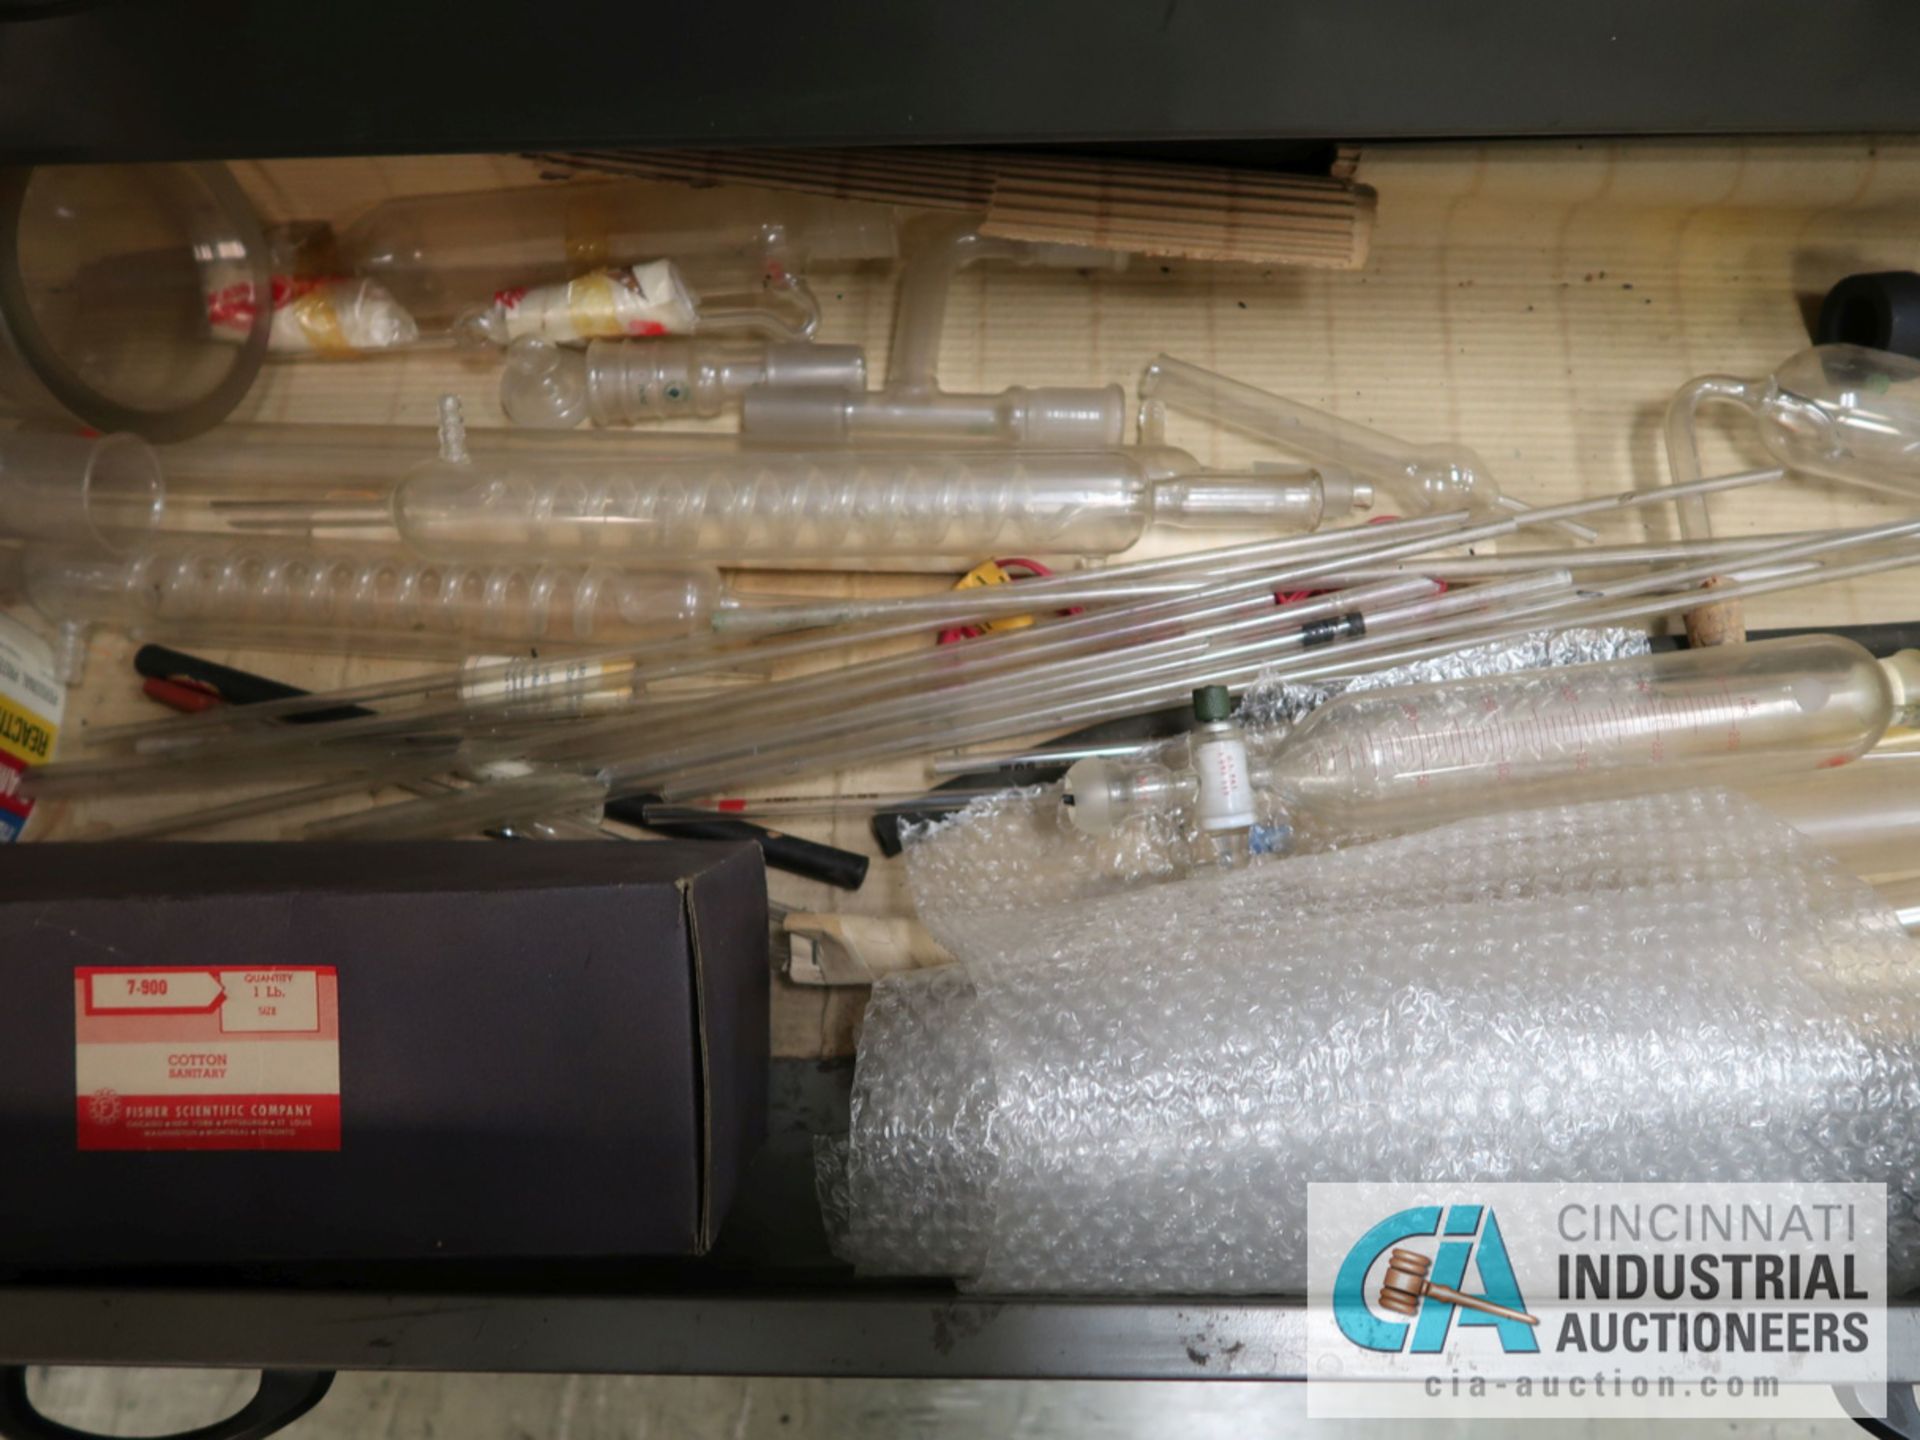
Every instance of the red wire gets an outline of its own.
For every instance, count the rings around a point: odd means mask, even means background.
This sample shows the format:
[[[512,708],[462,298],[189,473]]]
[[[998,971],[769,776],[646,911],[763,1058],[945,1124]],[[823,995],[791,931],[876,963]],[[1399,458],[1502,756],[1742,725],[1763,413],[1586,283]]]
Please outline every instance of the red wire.
[[[950,627],[939,632],[937,643],[944,646],[979,637],[987,632],[985,626],[971,625]],[[1037,577],[1049,577],[1054,573],[1048,566],[1025,557],[1004,557],[992,562],[1004,570],[1021,567]],[[1283,607],[1326,593],[1318,590],[1304,589],[1284,592],[1276,591],[1273,598],[1277,607]],[[1369,518],[1368,524],[1389,523],[1401,518],[1392,514]],[[1082,613],[1082,607],[1069,607],[1061,613],[1072,616]],[[1446,593],[1449,585],[1443,580],[1437,582],[1440,593]],[[1018,577],[1010,577],[1017,583]]]

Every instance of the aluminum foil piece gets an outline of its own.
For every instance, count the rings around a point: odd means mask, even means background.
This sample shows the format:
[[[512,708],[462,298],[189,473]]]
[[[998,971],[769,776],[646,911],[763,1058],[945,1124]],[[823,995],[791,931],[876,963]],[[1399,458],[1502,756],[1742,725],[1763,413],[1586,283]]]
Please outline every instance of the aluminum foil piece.
[[[1441,656],[1334,681],[1305,683],[1263,677],[1247,690],[1240,703],[1239,718],[1248,727],[1288,726],[1336,696],[1348,692],[1510,673],[1530,669],[1588,664],[1644,655],[1651,649],[1648,637],[1643,631],[1614,627],[1533,632],[1518,638],[1471,647]]]

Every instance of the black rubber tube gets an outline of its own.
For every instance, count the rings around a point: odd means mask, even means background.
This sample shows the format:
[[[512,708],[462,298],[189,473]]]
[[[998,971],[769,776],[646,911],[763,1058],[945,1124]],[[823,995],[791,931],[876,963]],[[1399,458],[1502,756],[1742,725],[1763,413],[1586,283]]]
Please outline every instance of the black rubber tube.
[[[649,819],[644,815],[647,805],[661,803],[654,795],[611,801],[603,808],[606,818],[669,836],[702,840],[750,840],[758,843],[769,866],[844,889],[858,890],[867,874],[871,860],[866,855],[787,834],[746,821],[723,819]]]

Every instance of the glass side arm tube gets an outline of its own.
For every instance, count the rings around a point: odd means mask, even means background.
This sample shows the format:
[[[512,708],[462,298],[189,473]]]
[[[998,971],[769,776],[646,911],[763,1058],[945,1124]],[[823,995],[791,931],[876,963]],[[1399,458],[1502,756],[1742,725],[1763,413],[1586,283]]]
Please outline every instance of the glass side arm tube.
[[[940,389],[936,372],[953,278],[961,268],[986,260],[1061,268],[1119,270],[1127,257],[1079,246],[998,239],[979,234],[979,216],[940,216],[923,219],[910,229],[898,295],[886,385],[874,392],[810,385],[772,384],[744,394],[742,431],[763,443],[798,445],[919,443],[949,445],[982,444],[1091,449],[1119,444],[1125,428],[1125,396],[1120,386],[1017,386],[992,394],[959,394]]]
[[[1483,512],[1523,512],[1530,507],[1502,493],[1484,461],[1467,447],[1452,445],[1419,446],[1163,354],[1150,361],[1140,381],[1141,441],[1148,444],[1162,442],[1166,407],[1195,415],[1265,440],[1297,456],[1342,469],[1378,487],[1403,514],[1418,515],[1461,504]],[[1575,520],[1560,520],[1556,525],[1585,542],[1596,538],[1596,531]]]

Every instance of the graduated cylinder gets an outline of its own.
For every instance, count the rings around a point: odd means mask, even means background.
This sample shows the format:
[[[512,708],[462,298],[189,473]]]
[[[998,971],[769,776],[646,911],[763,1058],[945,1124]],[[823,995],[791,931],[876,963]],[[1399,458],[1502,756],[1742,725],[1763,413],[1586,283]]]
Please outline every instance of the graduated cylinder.
[[[1920,651],[1880,661],[1843,636],[1810,636],[1354,693],[1331,700],[1292,729],[1249,746],[1254,785],[1275,799],[1303,840],[1317,844],[1402,833],[1480,814],[1698,786],[1749,785],[1773,776],[1806,775],[1851,762],[1873,747],[1896,718],[1920,710]],[[1103,835],[1131,813],[1193,808],[1197,776],[1156,763],[1088,757],[1067,773],[1068,816],[1079,830]]]
[[[1920,703],[1920,654],[1909,652],[1883,663],[1843,636],[1812,636],[1660,654],[1595,664],[1351,694],[1325,705],[1300,724],[1272,756],[1270,782],[1299,829],[1338,836],[1411,830],[1474,814],[1697,786],[1747,782],[1771,774],[1806,772],[1853,761],[1874,745],[1896,717]]]

